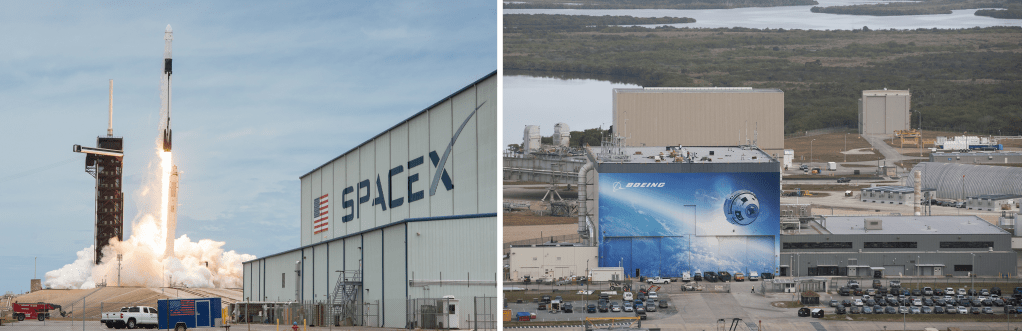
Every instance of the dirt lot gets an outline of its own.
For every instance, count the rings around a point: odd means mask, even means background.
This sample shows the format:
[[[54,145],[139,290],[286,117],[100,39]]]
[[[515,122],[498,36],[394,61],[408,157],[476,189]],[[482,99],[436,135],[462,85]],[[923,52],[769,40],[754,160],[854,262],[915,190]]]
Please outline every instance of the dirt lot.
[[[503,238],[504,242],[509,242],[523,240],[540,238],[542,236],[546,237],[551,236],[571,235],[577,233],[577,224],[574,223],[570,224],[544,225],[518,226],[503,226]]]
[[[845,161],[845,154],[839,153],[845,149],[845,140],[847,135],[847,150],[865,149],[866,154],[847,154],[847,162],[864,161],[874,161],[883,157],[877,152],[872,150],[872,146],[857,133],[832,133],[805,137],[789,138],[785,138],[785,148],[795,150],[795,159],[793,163],[798,164],[810,162],[810,155],[817,163],[824,162],[841,162]]]
[[[571,224],[575,224],[578,222],[578,218],[570,217],[536,216],[525,212],[513,212],[511,213],[504,213],[504,219],[503,224],[505,227],[510,226],[521,226],[544,225]]]

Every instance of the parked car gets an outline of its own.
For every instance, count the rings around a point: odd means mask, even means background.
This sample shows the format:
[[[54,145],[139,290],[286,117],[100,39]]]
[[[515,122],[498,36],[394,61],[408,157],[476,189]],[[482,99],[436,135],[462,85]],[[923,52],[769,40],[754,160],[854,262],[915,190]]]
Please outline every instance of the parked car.
[[[943,314],[945,313],[945,309],[944,306],[937,306],[933,307],[933,313],[936,314]]]
[[[893,306],[889,306],[885,308],[884,311],[887,314],[896,314],[898,311],[898,309]]]
[[[840,303],[836,300],[830,300],[830,306],[833,307],[837,307],[839,304]]]
[[[838,314],[846,314],[847,312],[847,311],[846,307],[842,306],[839,306],[835,309],[835,313]]]
[[[882,286],[882,282],[878,279],[874,279],[872,282],[872,287],[875,289],[880,289]]]
[[[660,300],[658,303],[658,307],[661,308],[667,308],[669,307],[667,301],[668,300]]]
[[[939,288],[937,288],[933,290],[934,296],[944,296],[944,290]]]
[[[861,307],[857,306],[853,306],[849,309],[849,313],[852,314],[860,314],[861,312]]]
[[[562,306],[562,311],[565,313],[573,313],[573,305],[570,303],[564,303]]]
[[[839,291],[839,295],[844,296],[849,296],[851,293],[851,289],[848,287],[840,287],[838,293]]]
[[[646,304],[642,307],[648,312],[655,312],[657,308],[656,303],[652,300],[650,300],[646,302]]]
[[[852,180],[851,179],[846,177],[842,177],[838,179],[837,178],[837,183],[848,183]]]
[[[866,307],[862,307],[862,314],[871,314],[873,313],[872,308],[871,306],[864,306]]]
[[[922,295],[929,296],[935,295],[934,294],[933,289],[930,287],[923,287],[922,291]]]
[[[841,306],[848,307],[852,305],[851,300],[846,299],[842,301]]]
[[[634,303],[630,301],[625,301],[624,304],[623,310],[626,312],[634,312]]]
[[[586,312],[589,313],[595,313],[597,312],[597,308],[595,304],[589,304],[586,309]]]
[[[961,295],[963,296],[967,294],[966,290],[963,288],[958,288],[957,293],[957,295]]]
[[[635,311],[636,316],[639,317],[640,320],[646,320],[647,318],[646,312],[645,309],[640,307],[641,308],[636,308]]]
[[[928,306],[924,306],[920,309],[920,313],[923,314],[932,314],[933,312],[933,308]]]
[[[735,281],[740,282],[744,282],[745,280],[745,276],[743,273],[739,272],[737,273],[735,273],[734,278]]]
[[[701,281],[703,280],[703,276],[701,272],[695,272],[693,276],[694,281]]]
[[[968,314],[969,312],[967,308],[963,306],[958,306],[957,309],[957,313],[960,314]]]

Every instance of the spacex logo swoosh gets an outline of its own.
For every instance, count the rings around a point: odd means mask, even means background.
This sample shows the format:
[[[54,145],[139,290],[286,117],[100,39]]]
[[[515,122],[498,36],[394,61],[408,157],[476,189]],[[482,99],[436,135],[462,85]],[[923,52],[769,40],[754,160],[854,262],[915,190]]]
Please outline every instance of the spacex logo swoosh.
[[[437,169],[432,181],[430,188],[430,194],[431,196],[435,195],[436,189],[442,177],[446,189],[449,190],[453,189],[453,184],[451,181],[450,177],[444,168],[448,157],[452,149],[460,134],[469,121],[485,103],[485,101],[475,108],[463,122],[452,138],[445,151],[442,157],[438,160],[435,152],[430,152],[430,157],[432,162]]]

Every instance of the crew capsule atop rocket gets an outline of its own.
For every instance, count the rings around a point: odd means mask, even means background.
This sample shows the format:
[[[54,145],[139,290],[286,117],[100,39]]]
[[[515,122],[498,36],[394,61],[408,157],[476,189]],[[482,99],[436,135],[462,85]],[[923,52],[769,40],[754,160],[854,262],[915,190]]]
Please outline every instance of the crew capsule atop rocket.
[[[170,118],[171,120],[171,86],[172,64],[172,50],[171,48],[173,39],[171,26],[168,24],[165,31],[165,48],[164,71],[163,73],[166,77],[166,95],[167,111],[166,126],[163,131],[163,150],[166,152],[170,152],[172,148],[172,134]]]

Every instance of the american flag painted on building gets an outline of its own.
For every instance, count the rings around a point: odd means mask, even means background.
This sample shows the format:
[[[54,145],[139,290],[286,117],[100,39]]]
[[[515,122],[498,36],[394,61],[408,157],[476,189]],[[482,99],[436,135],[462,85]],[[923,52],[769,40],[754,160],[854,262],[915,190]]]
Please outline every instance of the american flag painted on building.
[[[318,234],[327,230],[328,230],[329,218],[328,212],[329,212],[328,194],[325,194],[313,200],[313,228],[314,234]]]
[[[194,300],[172,300],[168,302],[168,308],[171,316],[191,316],[195,315],[195,304]]]

